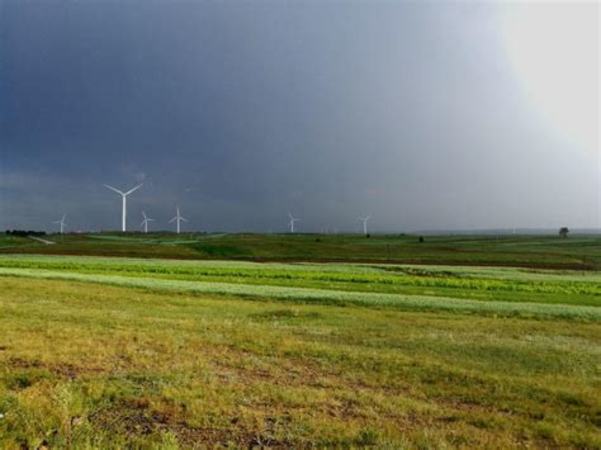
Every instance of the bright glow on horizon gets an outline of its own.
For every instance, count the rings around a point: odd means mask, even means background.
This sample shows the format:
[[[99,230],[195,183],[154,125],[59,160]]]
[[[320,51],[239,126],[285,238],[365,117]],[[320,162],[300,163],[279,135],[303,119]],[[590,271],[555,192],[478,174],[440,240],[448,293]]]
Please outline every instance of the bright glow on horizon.
[[[598,132],[599,107],[598,100],[599,89],[598,85],[599,33],[598,5],[582,3],[567,3],[511,3],[500,8],[503,39],[507,54],[512,67],[528,98],[550,123],[555,128],[580,147],[595,154],[599,151]]]

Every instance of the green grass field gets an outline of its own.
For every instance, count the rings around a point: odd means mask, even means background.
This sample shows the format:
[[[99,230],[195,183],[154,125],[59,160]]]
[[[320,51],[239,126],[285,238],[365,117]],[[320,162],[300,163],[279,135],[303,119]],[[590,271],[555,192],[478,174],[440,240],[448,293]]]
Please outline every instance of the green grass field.
[[[601,448],[601,273],[597,270],[601,255],[599,238],[585,237],[563,240],[550,237],[428,237],[422,245],[413,237],[211,235],[165,236],[50,236],[59,243],[49,246],[17,238],[0,238],[0,415],[0,448],[100,448],[164,449],[221,447],[442,449],[447,448]]]
[[[375,235],[368,239],[358,235],[270,234],[204,234],[196,233],[176,235],[172,233],[128,234],[104,233],[99,234],[81,234],[51,235],[47,238],[54,241],[56,245],[47,245],[27,239],[0,235],[0,253],[15,253],[116,256],[183,259],[273,261],[371,262],[421,264],[517,266],[576,270],[601,269],[601,236],[575,236],[564,240],[552,236],[426,236],[424,243],[419,243],[416,235]]]

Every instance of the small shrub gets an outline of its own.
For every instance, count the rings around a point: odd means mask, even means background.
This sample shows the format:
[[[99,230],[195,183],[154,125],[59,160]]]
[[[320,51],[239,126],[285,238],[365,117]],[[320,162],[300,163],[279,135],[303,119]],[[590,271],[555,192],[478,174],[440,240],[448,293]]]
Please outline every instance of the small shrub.
[[[379,433],[375,430],[371,428],[367,428],[361,430],[358,434],[356,440],[356,444],[362,446],[372,446],[377,444],[379,440]]]

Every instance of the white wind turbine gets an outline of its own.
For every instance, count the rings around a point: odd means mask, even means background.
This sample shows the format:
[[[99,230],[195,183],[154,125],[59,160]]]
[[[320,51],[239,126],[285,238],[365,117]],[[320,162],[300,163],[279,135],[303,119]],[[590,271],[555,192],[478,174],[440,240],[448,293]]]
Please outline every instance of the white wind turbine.
[[[299,221],[301,219],[297,218],[294,218],[292,214],[290,213],[288,213],[289,217],[289,223],[290,233],[294,233],[295,231],[295,222]]]
[[[365,217],[359,217],[359,220],[362,221],[363,225],[363,232],[366,237],[368,233],[367,224],[367,223],[371,217],[371,215],[369,215]]]
[[[64,214],[61,219],[62,220],[57,221],[53,221],[52,223],[61,225],[60,226],[60,234],[63,234],[64,232],[64,227],[66,223],[65,221],[66,217],[66,214]]]
[[[179,207],[177,207],[176,210],[177,213],[175,217],[174,217],[168,222],[171,223],[175,221],[176,221],[176,226],[177,234],[181,233],[180,232],[180,225],[181,221],[187,222],[188,220],[181,216]]]
[[[154,221],[154,219],[148,217],[144,211],[142,211],[143,220],[140,225],[144,227],[144,233],[148,233],[148,222]]]
[[[126,200],[127,196],[134,192],[142,186],[142,184],[138,185],[126,192],[121,191],[109,185],[103,185],[109,189],[121,195],[122,197],[122,231],[125,232],[126,230],[126,211],[127,213]]]

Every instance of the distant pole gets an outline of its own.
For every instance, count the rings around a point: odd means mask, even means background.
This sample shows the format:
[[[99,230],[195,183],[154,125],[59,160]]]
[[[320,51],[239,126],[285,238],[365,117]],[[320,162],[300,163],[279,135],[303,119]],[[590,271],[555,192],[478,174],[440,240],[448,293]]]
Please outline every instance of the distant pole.
[[[301,219],[295,218],[290,212],[289,215],[289,223],[290,233],[294,233],[295,231],[295,222]]]
[[[122,198],[122,232],[125,232],[126,230],[126,213],[127,215],[126,208],[126,200],[127,196],[123,195]]]
[[[58,224],[59,224],[59,234],[63,234],[64,233],[64,229],[65,223],[66,215],[64,214],[61,219],[62,220],[52,222]]]
[[[126,192],[124,192],[109,185],[103,185],[109,189],[117,193],[122,196],[122,232],[126,232],[126,198],[132,193],[138,189],[143,185],[141,184],[138,185]]]
[[[363,233],[366,237],[368,234],[367,223],[371,217],[371,215],[369,215],[365,217],[360,217],[359,220],[363,222]]]
[[[181,221],[188,222],[186,221],[188,220],[181,216],[179,207],[176,207],[176,216],[172,218],[169,222],[170,223],[175,221],[176,223],[176,233],[179,234],[180,232],[180,225]]]

